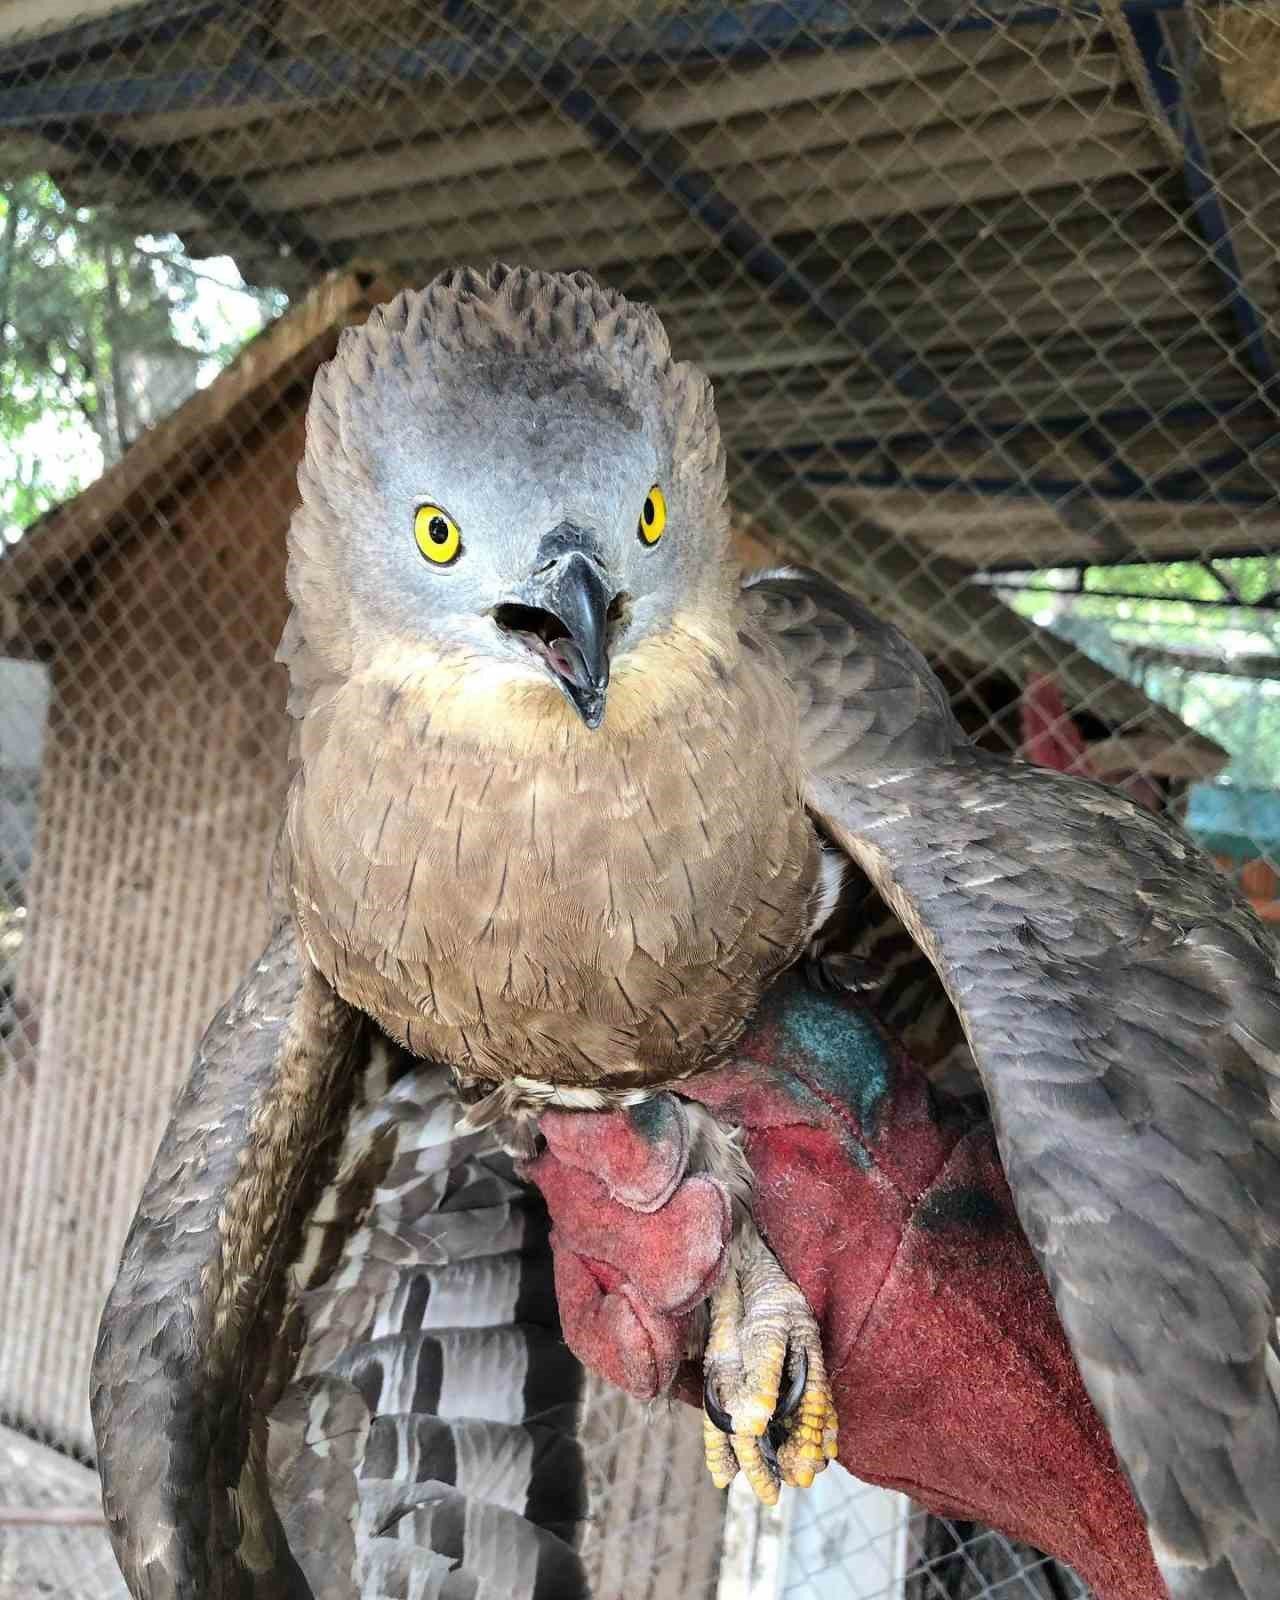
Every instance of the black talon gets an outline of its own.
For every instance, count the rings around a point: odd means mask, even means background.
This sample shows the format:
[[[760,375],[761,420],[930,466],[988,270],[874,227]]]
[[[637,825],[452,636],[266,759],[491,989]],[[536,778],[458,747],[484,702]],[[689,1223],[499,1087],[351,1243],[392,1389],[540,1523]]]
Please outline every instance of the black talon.
[[[850,954],[813,956],[806,962],[804,970],[809,987],[821,994],[838,996],[844,994],[873,993],[883,988],[889,976],[888,969],[880,963]]]
[[[782,1422],[789,1418],[797,1409],[803,1396],[807,1382],[809,1367],[807,1352],[802,1347],[791,1353],[796,1356],[795,1367],[785,1398],[780,1396],[771,1421]]]
[[[761,1442],[762,1448],[767,1440],[769,1447],[764,1456],[772,1465],[776,1465],[776,1452],[786,1440],[789,1434],[786,1424],[801,1403],[808,1375],[808,1358],[805,1349],[789,1351],[794,1367],[790,1383],[785,1395],[781,1395],[769,1423],[765,1437]]]
[[[787,1431],[783,1425],[794,1413],[800,1404],[808,1378],[808,1358],[805,1349],[792,1352],[794,1368],[786,1394],[780,1397],[761,1445],[767,1459],[776,1467],[776,1450],[786,1439]],[[733,1436],[732,1418],[720,1405],[709,1373],[704,1375],[704,1409],[713,1426],[726,1435]]]
[[[720,1406],[713,1387],[710,1374],[704,1374],[704,1408],[709,1419],[716,1428],[724,1434],[732,1436],[733,1428],[731,1416]]]

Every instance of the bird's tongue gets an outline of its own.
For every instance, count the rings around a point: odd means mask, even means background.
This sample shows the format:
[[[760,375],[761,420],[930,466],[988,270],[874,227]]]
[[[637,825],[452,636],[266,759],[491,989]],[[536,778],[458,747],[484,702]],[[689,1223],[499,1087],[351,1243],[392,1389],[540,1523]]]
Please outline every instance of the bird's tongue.
[[[573,686],[580,689],[589,689],[592,681],[581,650],[570,638],[562,637],[549,642],[545,647],[547,656],[554,669]]]

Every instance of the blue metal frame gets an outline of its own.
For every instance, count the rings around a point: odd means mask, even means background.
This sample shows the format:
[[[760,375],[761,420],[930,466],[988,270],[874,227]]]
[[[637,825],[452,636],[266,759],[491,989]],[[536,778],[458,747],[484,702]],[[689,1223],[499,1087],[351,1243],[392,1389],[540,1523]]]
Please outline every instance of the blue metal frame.
[[[545,53],[533,44],[509,41],[506,48],[461,41],[441,41],[421,48],[383,47],[358,55],[332,50],[299,57],[264,60],[256,51],[219,65],[165,76],[125,77],[100,82],[36,83],[0,90],[0,127],[20,127],[85,118],[134,116],[249,104],[263,107],[323,101],[373,82],[410,84],[429,79],[489,80],[514,71],[535,71]],[[576,72],[651,65],[683,66],[753,60],[839,48],[857,48],[888,40],[1050,22],[1065,15],[1099,15],[1096,4],[1011,6],[957,11],[951,0],[762,0],[731,9],[716,5],[696,13],[625,24],[604,38],[576,37],[555,41],[555,60]],[[1125,12],[1136,18],[1182,7],[1184,0],[1126,0]]]
[[[1162,20],[1152,13],[1130,14],[1127,20],[1159,104],[1184,149],[1183,172],[1191,208],[1218,271],[1227,286],[1228,301],[1240,339],[1256,377],[1273,399],[1280,399],[1277,383],[1278,374],[1263,315],[1249,294],[1244,273],[1232,239],[1230,222],[1215,180],[1211,158],[1196,125],[1194,114],[1186,99],[1184,86],[1174,62]]]

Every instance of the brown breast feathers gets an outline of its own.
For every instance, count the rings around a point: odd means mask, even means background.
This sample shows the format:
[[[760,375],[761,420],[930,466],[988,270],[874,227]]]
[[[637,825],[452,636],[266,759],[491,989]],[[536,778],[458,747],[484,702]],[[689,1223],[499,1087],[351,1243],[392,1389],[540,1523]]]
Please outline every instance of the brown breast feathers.
[[[794,708],[772,658],[749,642],[727,665],[717,645],[679,627],[619,662],[603,728],[588,732],[552,683],[513,686],[469,662],[390,654],[356,673],[301,737],[302,763],[290,795],[291,890],[310,957],[338,991],[414,1052],[451,1063],[466,1078],[618,1088],[668,1081],[713,1058],[733,1040],[769,976],[799,953],[815,898],[819,847],[800,800]]]

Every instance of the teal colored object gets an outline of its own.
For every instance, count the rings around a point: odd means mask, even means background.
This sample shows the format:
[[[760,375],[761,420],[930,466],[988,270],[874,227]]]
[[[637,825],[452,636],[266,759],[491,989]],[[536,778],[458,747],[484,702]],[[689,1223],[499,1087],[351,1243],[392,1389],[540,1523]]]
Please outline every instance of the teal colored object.
[[[790,990],[783,1001],[779,1020],[788,1042],[804,1055],[811,1073],[817,1071],[832,1094],[854,1107],[864,1136],[873,1138],[878,1115],[889,1089],[890,1062],[885,1042],[865,1016],[845,1005],[799,986]]]
[[[887,1045],[871,1020],[848,1001],[815,992],[799,978],[785,978],[767,993],[751,1031],[756,1039],[773,1034],[774,1044],[768,1047],[780,1065],[794,1068],[795,1077],[790,1077],[790,1093],[797,1101],[812,1098],[815,1110],[824,1110],[822,1094],[853,1109],[863,1141],[846,1132],[842,1140],[851,1158],[865,1172],[870,1165],[869,1142],[874,1141],[880,1110],[888,1097],[893,1063]]]
[[[1280,858],[1280,795],[1275,790],[1197,783],[1190,789],[1186,819],[1186,828],[1207,852],[1245,862],[1265,857]]]

